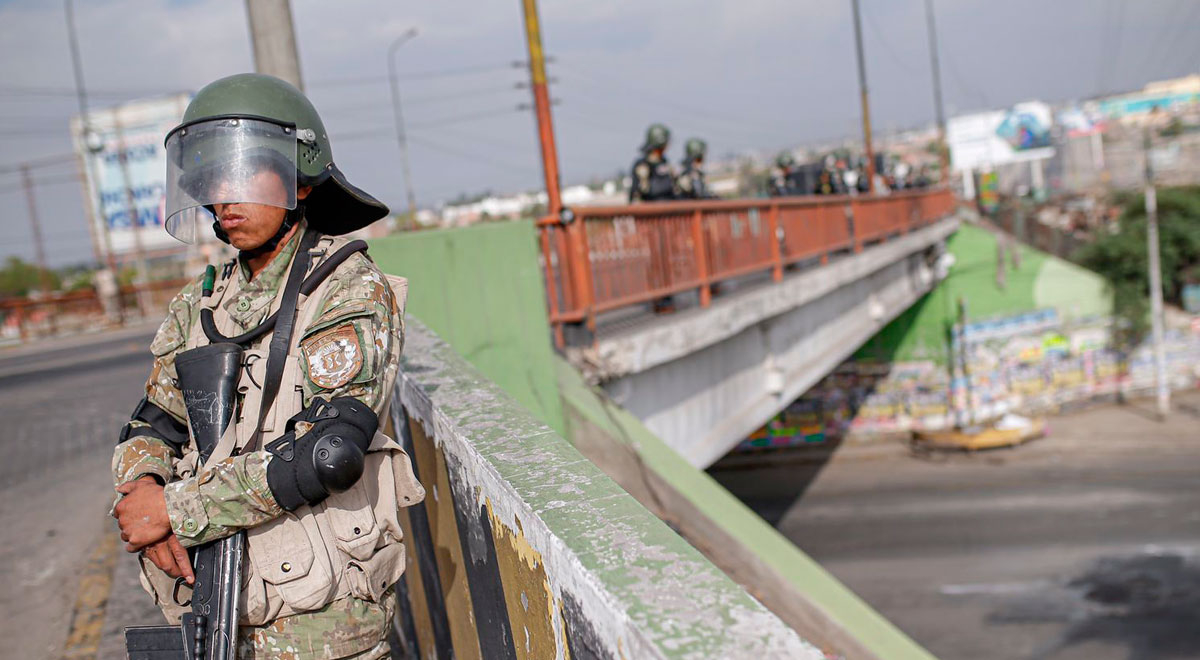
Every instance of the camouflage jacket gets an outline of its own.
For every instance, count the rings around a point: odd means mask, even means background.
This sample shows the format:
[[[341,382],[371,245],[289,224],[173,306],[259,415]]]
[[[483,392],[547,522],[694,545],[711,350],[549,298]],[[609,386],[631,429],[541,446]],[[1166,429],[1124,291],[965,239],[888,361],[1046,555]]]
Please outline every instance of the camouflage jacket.
[[[334,271],[314,319],[307,327],[299,328],[304,407],[315,397],[354,396],[381,413],[397,371],[403,340],[403,325],[394,295],[377,267],[362,253],[352,255]],[[112,465],[115,486],[148,474],[166,483],[164,494],[173,531],[185,547],[200,545],[270,521],[283,513],[267,485],[267,466],[274,456],[262,449],[231,457],[184,479],[176,471],[178,456],[169,444],[152,436],[136,436],[117,446]],[[314,649],[315,656],[303,652],[302,657],[339,657],[357,651],[387,623],[383,607],[350,597],[314,612],[285,617],[261,628],[243,629],[244,643],[271,658],[270,648]],[[197,278],[176,295],[150,347],[155,359],[146,387],[147,399],[186,425],[186,409],[176,383],[175,356],[187,348],[187,340],[199,318],[202,278]],[[280,253],[253,279],[241,259],[226,264],[240,280],[241,294],[223,302],[241,333],[257,326],[269,313],[275,297],[280,294],[303,231],[296,231]],[[355,373],[329,375],[322,372],[319,364],[308,364],[309,349],[331,333],[357,338],[362,364]],[[321,655],[320,649],[332,650],[336,655]]]

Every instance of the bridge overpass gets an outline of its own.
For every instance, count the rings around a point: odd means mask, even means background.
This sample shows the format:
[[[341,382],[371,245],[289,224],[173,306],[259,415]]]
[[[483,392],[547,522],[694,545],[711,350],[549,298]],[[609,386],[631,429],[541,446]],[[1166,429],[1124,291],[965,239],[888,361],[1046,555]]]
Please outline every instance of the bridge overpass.
[[[677,635],[663,635],[663,628],[710,631],[698,639],[697,657],[775,657],[771,649],[788,648],[781,657],[803,657],[806,642],[835,657],[930,659],[927,653],[697,467],[709,460],[688,444],[670,441],[647,428],[639,398],[655,401],[654,376],[688,385],[671,415],[707,414],[709,420],[747,408],[736,398],[774,388],[769,404],[744,416],[757,424],[788,402],[800,379],[816,378],[935,282],[940,245],[954,226],[952,196],[942,189],[887,196],[744,200],[589,208],[533,223],[488,223],[464,229],[414,232],[371,241],[371,254],[384,270],[409,277],[409,332],[398,395],[408,419],[393,420],[412,452],[431,500],[410,522],[416,562],[406,596],[420,615],[407,624],[420,648],[505,648],[508,638],[576,652],[576,643],[616,651],[587,657],[626,656],[632,642],[651,656],[692,657],[681,649],[663,650]],[[685,572],[700,571],[706,586],[683,595],[669,578],[635,579],[632,592],[623,576],[642,570],[643,554],[689,553],[641,516],[648,536],[631,535],[626,521],[606,518],[621,497],[588,470],[593,465],[804,641],[791,637],[692,557]],[[700,626],[682,601],[729,603],[734,609],[717,617],[724,621],[755,621],[756,634],[728,636],[742,624]],[[764,373],[762,354],[742,365],[728,357],[757,334],[776,364],[796,365]],[[719,410],[703,411],[703,392],[734,383],[712,402]],[[622,377],[641,390],[618,405]],[[500,579],[492,571],[486,539],[493,538]],[[511,633],[491,634],[506,609]],[[533,592],[549,594],[546,605],[525,605]],[[522,409],[544,424],[520,423]],[[713,456],[725,450],[717,442],[703,448]],[[479,609],[503,602],[497,612]],[[580,612],[582,602],[601,604]]]
[[[538,223],[550,319],[564,354],[591,382],[601,384],[613,399],[694,466],[705,468],[781,411],[945,276],[944,241],[957,227],[952,193],[941,188],[879,195],[687,202],[582,209]]]

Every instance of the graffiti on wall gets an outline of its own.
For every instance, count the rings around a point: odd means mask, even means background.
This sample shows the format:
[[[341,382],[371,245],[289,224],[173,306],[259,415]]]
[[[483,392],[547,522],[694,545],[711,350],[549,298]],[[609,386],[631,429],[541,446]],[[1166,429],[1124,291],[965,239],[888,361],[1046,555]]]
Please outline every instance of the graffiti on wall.
[[[1111,318],[1101,318],[1078,322],[1064,322],[1053,308],[965,324],[956,328],[947,351],[955,358],[949,366],[930,360],[885,363],[864,359],[847,361],[738,446],[743,450],[823,444],[856,433],[901,433],[916,430],[932,430],[993,419],[1008,412],[1043,413],[1110,399],[1119,393],[1134,395],[1151,391],[1155,383],[1153,356],[1148,342],[1123,357],[1111,347]],[[1172,389],[1200,386],[1200,323],[1166,330],[1167,365]]]

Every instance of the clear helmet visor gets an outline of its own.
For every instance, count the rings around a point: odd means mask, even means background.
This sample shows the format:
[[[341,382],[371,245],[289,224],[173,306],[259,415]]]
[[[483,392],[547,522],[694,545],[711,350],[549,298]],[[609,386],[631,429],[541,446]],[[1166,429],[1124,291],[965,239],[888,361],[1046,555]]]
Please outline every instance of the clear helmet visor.
[[[290,210],[296,208],[297,170],[296,129],[261,120],[238,118],[224,118],[190,124],[171,133],[166,140],[166,229],[175,238],[186,243],[195,242],[214,223],[213,206],[238,203],[267,205]]]

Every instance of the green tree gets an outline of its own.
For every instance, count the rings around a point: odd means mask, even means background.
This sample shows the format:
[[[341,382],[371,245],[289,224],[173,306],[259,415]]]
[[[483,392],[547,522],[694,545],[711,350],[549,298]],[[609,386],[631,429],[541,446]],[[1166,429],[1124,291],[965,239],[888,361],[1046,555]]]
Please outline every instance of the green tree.
[[[0,270],[0,297],[21,297],[26,296],[33,291],[37,291],[43,289],[43,276],[47,278],[52,291],[59,289],[60,283],[58,275],[51,271],[43,273],[42,269],[15,256],[9,256]]]
[[[1120,350],[1128,350],[1142,341],[1149,328],[1149,284],[1146,236],[1147,227],[1144,196],[1125,194],[1118,198],[1122,211],[1117,232],[1103,235],[1094,242],[1083,247],[1074,256],[1077,262],[1100,274],[1106,279],[1118,321],[1117,345]],[[1186,276],[1200,265],[1200,187],[1163,188],[1157,192],[1160,232],[1160,249],[1164,299],[1178,305]]]

